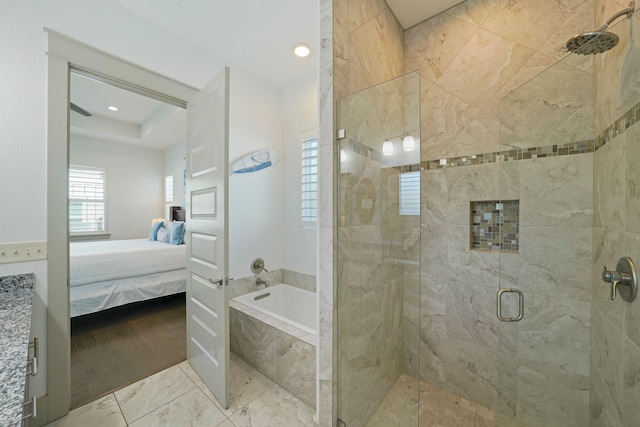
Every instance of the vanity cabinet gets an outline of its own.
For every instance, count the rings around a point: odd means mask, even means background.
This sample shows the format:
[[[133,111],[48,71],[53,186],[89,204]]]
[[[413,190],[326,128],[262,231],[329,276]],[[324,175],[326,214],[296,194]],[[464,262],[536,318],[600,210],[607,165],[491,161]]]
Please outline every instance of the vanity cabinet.
[[[37,401],[29,397],[29,378],[36,375],[38,371],[38,338],[30,339],[32,310],[32,301],[34,278],[32,273],[0,277],[0,426],[28,426],[28,420],[37,413]]]

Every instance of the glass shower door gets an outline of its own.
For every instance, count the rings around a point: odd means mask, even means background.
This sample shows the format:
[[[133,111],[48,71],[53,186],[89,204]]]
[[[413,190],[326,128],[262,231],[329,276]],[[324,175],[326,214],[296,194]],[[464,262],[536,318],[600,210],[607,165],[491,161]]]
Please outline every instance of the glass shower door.
[[[418,425],[419,374],[420,253],[421,240],[420,221],[420,102],[419,75],[414,73],[348,96],[337,102],[337,120],[339,155],[338,181],[337,292],[338,418],[348,427],[371,426]]]
[[[590,335],[591,309],[593,194],[593,78],[592,57],[568,56],[500,100],[500,147],[497,156],[499,168],[498,233],[494,238],[492,249],[499,252],[499,281],[496,299],[498,321],[497,386],[497,426],[581,427],[589,425]]]

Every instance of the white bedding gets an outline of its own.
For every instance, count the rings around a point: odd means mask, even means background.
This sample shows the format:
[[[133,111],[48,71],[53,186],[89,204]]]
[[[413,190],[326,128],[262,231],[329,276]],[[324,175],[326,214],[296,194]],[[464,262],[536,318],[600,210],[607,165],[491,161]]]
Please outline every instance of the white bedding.
[[[147,275],[186,268],[186,245],[171,245],[163,242],[151,241],[147,239],[134,239],[130,240],[112,240],[85,242],[74,242],[70,244],[70,287],[94,283]]]
[[[74,317],[97,312],[111,308],[135,302],[148,300],[164,296],[185,292],[185,269],[141,276],[94,283],[70,288],[70,316]]]

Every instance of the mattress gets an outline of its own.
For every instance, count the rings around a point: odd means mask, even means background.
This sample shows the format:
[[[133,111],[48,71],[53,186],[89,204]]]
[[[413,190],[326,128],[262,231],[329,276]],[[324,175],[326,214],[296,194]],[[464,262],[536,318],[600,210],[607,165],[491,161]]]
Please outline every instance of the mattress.
[[[70,288],[70,316],[74,317],[97,312],[111,308],[135,302],[143,301],[164,296],[185,292],[186,286],[186,270],[182,269],[142,276],[104,281]]]
[[[171,245],[163,242],[153,241],[146,239],[132,239],[130,240],[112,240],[89,242],[74,242],[70,244],[70,286],[73,287],[95,283],[148,275],[186,268],[186,245]]]

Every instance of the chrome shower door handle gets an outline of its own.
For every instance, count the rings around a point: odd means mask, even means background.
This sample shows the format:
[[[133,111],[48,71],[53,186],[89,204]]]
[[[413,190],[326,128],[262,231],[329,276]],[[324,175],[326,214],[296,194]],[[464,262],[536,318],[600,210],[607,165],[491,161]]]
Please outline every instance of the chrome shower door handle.
[[[512,288],[503,288],[498,291],[497,296],[497,317],[500,321],[507,322],[517,322],[523,319],[524,315],[524,296],[523,292],[518,289]],[[516,293],[518,296],[518,302],[519,311],[517,317],[504,317],[502,314],[502,295],[506,293]]]

